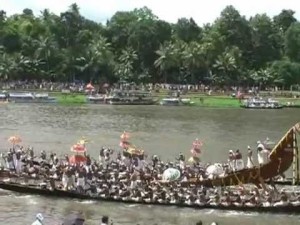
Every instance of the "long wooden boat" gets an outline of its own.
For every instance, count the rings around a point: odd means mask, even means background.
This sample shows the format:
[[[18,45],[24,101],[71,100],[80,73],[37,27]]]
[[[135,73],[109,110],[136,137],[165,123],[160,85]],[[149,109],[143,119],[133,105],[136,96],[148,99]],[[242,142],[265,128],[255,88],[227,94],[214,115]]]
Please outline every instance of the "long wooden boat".
[[[192,205],[181,203],[174,204],[168,203],[149,202],[128,200],[122,200],[111,198],[105,198],[98,196],[94,196],[67,191],[60,190],[56,190],[42,189],[35,185],[22,185],[15,183],[10,183],[0,182],[0,188],[2,189],[16,192],[26,194],[40,195],[45,196],[59,198],[65,198],[87,200],[93,200],[107,202],[115,202],[127,204],[155,205],[160,206],[171,206],[191,208],[198,209],[211,209],[220,210],[239,211],[248,212],[271,213],[300,214],[300,206],[287,205],[289,206],[272,206],[268,207],[260,206],[238,206],[230,205],[232,206],[215,205],[217,206],[211,205]]]
[[[229,173],[223,177],[219,177],[212,179],[205,179],[201,180],[197,179],[191,179],[183,183],[193,183],[201,185],[210,187],[217,186],[230,186],[243,184],[250,183],[257,185],[259,185],[263,180],[267,180],[271,178],[275,177],[283,173],[290,168],[293,162],[294,152],[297,148],[297,140],[296,142],[297,133],[300,129],[300,122],[291,128],[287,132],[269,154],[270,161],[267,164],[249,169],[245,169],[238,171]]]

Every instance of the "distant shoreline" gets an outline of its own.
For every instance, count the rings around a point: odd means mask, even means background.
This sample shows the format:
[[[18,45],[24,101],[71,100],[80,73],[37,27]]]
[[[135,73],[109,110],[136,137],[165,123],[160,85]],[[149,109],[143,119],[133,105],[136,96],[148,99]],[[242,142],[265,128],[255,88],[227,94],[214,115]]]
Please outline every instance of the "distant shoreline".
[[[236,98],[230,96],[224,95],[215,95],[209,96],[202,93],[192,92],[185,95],[181,95],[182,98],[189,98],[194,104],[185,107],[200,107],[221,108],[240,108],[241,104],[240,100]],[[64,93],[55,91],[51,92],[52,91],[36,90],[10,90],[13,92],[45,92],[49,93],[49,95],[57,98],[57,103],[66,105],[70,104],[76,104],[80,105],[85,104],[89,104],[86,99],[86,95],[82,93]],[[293,102],[295,106],[300,107],[300,98],[275,97],[274,99],[279,101],[281,104],[285,105],[289,102]],[[153,93],[153,97],[159,100],[158,102],[164,98],[168,97],[167,92],[163,93]]]

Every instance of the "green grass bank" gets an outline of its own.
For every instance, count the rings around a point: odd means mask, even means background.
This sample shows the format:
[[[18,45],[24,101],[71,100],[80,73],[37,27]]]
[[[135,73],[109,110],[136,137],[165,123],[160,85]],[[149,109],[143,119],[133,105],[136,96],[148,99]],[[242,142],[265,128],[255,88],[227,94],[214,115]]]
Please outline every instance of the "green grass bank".
[[[241,103],[238,99],[227,96],[208,96],[200,94],[192,94],[190,95],[184,95],[181,97],[186,98],[190,98],[192,102],[194,102],[195,103],[191,106],[198,107],[204,107],[225,108],[240,108]],[[55,93],[51,93],[51,96],[57,97],[59,105],[60,104],[84,104],[88,101],[86,101],[86,96],[82,94],[71,94]],[[277,100],[281,103],[285,105],[288,102],[292,102],[296,105],[300,107],[300,99],[288,98],[275,98],[275,100]],[[155,95],[154,93],[154,98],[158,98],[160,100],[166,97],[168,96],[163,94]]]
[[[86,96],[82,94],[71,94],[55,93],[51,93],[50,95],[57,98],[57,102],[60,104],[70,105],[71,104],[85,104],[86,102]]]

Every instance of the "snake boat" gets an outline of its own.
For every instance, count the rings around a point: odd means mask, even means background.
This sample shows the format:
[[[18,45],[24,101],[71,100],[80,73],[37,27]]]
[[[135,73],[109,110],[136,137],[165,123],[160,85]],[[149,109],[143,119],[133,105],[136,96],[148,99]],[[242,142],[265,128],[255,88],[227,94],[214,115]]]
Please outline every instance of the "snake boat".
[[[244,184],[251,183],[256,185],[260,185],[264,180],[268,180],[273,178],[283,173],[289,169],[294,161],[294,159],[298,157],[297,134],[300,130],[300,123],[297,124],[288,130],[288,131],[271,151],[269,157],[269,162],[264,165],[252,168],[231,172],[224,176],[211,179],[205,179],[201,180],[197,178],[190,179],[184,183],[190,184],[192,183],[209,187],[222,186],[231,186]]]
[[[208,204],[202,205],[179,203],[174,204],[170,203],[149,202],[141,201],[127,200],[123,200],[111,198],[104,198],[97,195],[80,194],[80,193],[61,190],[56,189],[54,190],[45,189],[41,188],[37,185],[24,185],[16,183],[8,182],[0,182],[0,188],[4,190],[12,191],[25,194],[39,195],[44,196],[56,198],[64,198],[86,200],[92,200],[106,202],[115,202],[127,204],[153,205],[160,206],[173,206],[184,208],[204,209],[226,210],[233,211],[254,212],[265,213],[269,213],[296,214],[300,214],[300,205],[274,206],[267,206],[269,207],[261,206],[238,206],[232,205],[228,206],[220,205],[210,205]]]

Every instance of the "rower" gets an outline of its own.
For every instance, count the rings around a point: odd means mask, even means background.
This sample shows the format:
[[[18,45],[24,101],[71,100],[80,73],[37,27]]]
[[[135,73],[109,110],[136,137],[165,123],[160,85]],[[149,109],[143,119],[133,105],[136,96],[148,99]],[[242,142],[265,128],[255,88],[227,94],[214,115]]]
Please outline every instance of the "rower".
[[[289,205],[288,197],[285,191],[286,190],[282,190],[280,193],[280,201],[275,203],[274,206],[285,206]]]

